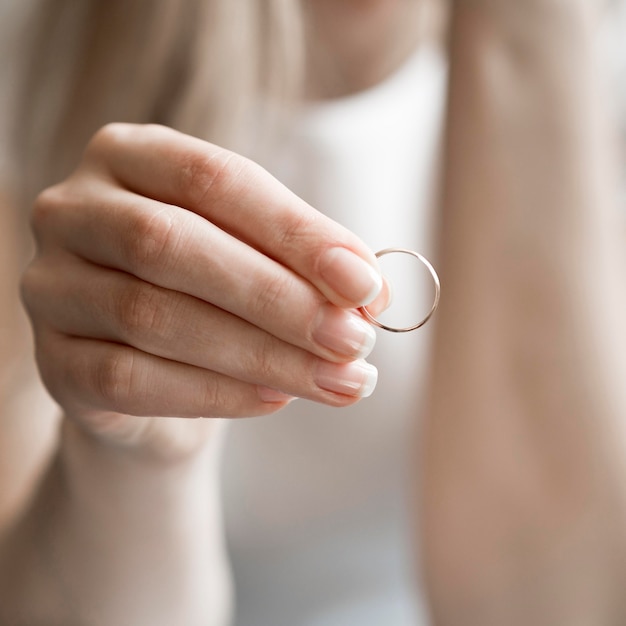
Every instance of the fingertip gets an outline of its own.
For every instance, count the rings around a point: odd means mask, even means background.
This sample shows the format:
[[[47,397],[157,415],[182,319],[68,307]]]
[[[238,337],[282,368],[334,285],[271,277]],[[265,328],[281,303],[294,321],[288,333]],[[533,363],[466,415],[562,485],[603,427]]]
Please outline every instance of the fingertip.
[[[370,397],[376,386],[378,378],[378,371],[375,366],[360,359],[349,363],[339,364],[321,361],[318,365],[315,375],[315,382],[320,389],[341,395],[362,398]]]
[[[381,291],[371,303],[367,305],[367,310],[373,317],[377,317],[391,306],[393,299],[393,290],[391,284],[386,277],[383,276],[383,285]]]
[[[353,251],[347,248],[338,246],[328,249],[322,254],[319,264],[319,273],[328,288],[351,306],[363,306],[368,304],[378,297],[383,287],[383,278],[377,265],[373,265]]]

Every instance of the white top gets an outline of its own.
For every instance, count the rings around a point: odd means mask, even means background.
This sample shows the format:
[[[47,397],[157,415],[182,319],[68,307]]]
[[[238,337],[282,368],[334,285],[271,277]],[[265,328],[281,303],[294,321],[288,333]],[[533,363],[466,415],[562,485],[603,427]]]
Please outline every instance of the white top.
[[[414,333],[396,336],[379,330],[377,345],[369,360],[379,368],[379,384],[373,396],[347,409],[326,408],[300,399],[275,416],[232,422],[224,457],[224,496],[227,534],[236,587],[236,626],[365,626],[425,624],[424,611],[413,569],[415,549],[411,546],[410,487],[413,481],[409,453],[415,441],[420,392],[430,331],[427,327]],[[444,105],[446,69],[441,51],[423,46],[395,75],[374,88],[354,96],[309,106],[288,124],[270,155],[251,155],[308,202],[358,234],[374,250],[397,245],[432,255],[432,199],[435,185]],[[415,272],[402,268],[403,276],[390,275],[394,289],[394,310],[404,311],[401,323],[410,321],[430,309],[432,286],[415,261]]]

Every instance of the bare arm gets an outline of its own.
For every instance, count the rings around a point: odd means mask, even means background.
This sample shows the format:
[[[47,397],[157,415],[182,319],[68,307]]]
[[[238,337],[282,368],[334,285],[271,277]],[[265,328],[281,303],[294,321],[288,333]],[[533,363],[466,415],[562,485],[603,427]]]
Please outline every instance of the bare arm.
[[[539,2],[460,2],[452,21],[452,74],[442,239],[443,299],[436,340],[430,412],[423,439],[422,538],[427,584],[437,625],[624,624],[623,587],[626,551],[625,388],[626,355],[621,217],[615,212],[613,169],[594,57],[594,10],[591,2]]]
[[[44,390],[36,373],[28,323],[18,299],[19,275],[26,256],[27,226],[17,219],[7,200],[0,214],[0,324],[2,345],[0,372],[0,625],[23,623],[48,625],[145,623],[158,624],[187,623],[227,623],[230,610],[230,583],[223,547],[217,476],[220,436],[213,437],[212,444],[200,455],[175,464],[137,458],[135,452],[101,444],[66,421],[61,437],[57,436],[60,410]],[[219,424],[204,424],[204,430],[219,428]]]
[[[103,444],[65,420],[59,447],[29,507],[3,539],[0,555],[0,622],[2,626],[20,623],[32,625],[129,624],[227,624],[230,612],[230,585],[222,532],[217,470],[219,437],[213,437],[212,444],[181,462],[169,463],[143,458],[131,449],[125,450]],[[216,423],[204,422],[207,428],[218,428]]]
[[[22,294],[33,325],[37,360],[43,381],[65,413],[58,450],[31,504],[2,539],[0,554],[0,610],[4,623],[54,624],[221,624],[227,620],[229,591],[222,536],[217,467],[220,447],[220,419],[191,419],[254,416],[277,412],[296,396],[344,407],[373,391],[377,371],[363,360],[373,347],[375,333],[353,309],[368,301],[380,306],[388,297],[371,251],[354,235],[305,204],[254,163],[232,153],[164,127],[113,124],[95,134],[74,174],[39,196],[32,216],[38,253],[21,279]]]

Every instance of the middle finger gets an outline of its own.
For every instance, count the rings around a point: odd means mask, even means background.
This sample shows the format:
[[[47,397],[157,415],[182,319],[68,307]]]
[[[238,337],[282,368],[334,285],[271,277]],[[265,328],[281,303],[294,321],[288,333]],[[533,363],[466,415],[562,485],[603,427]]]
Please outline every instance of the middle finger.
[[[77,255],[99,265],[124,271],[152,284],[191,295],[237,316],[289,343],[331,360],[348,360],[370,351],[376,335],[366,320],[331,305],[313,285],[287,268],[225,232],[193,212],[145,198],[105,183],[91,181],[88,189],[73,188],[70,194],[54,187],[39,204],[54,206],[54,219],[50,221],[47,210],[39,210],[34,223],[42,248],[59,243]]]
[[[65,334],[125,344],[162,358],[202,368],[245,382],[273,388],[288,394],[340,407],[372,392],[377,370],[359,359],[348,363],[333,363],[283,341],[234,315],[191,296],[151,285],[126,273],[100,268],[69,256],[55,266],[56,281],[51,281],[43,268],[36,279],[31,274],[31,288],[36,280],[40,297],[43,289],[51,293],[35,300],[34,305],[43,309],[39,312],[55,330]],[[357,316],[355,312],[338,311],[342,314]]]

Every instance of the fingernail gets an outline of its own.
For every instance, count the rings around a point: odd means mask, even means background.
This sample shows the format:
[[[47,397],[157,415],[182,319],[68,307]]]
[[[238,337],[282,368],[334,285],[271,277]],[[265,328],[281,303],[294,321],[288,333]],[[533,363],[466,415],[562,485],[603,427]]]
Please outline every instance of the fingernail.
[[[383,275],[383,288],[376,298],[367,306],[368,312],[375,317],[377,317],[391,306],[393,297],[391,284]]]
[[[391,283],[383,276],[384,284],[384,300],[381,304],[381,312],[386,311],[390,307],[393,302],[393,287]]]
[[[337,247],[327,250],[322,256],[319,267],[320,275],[330,288],[342,297],[358,306],[369,304],[375,298],[382,288],[382,276],[376,269],[360,257],[346,248]]]
[[[372,326],[361,317],[352,312],[329,305],[322,307],[317,317],[316,324],[312,332],[313,339],[323,346],[340,355],[356,358],[366,358],[371,352],[376,342],[376,334]]]
[[[318,367],[315,379],[316,384],[321,388],[332,392],[351,396],[368,397],[374,392],[378,376],[377,368],[361,359],[347,364],[337,364],[326,362],[321,362]]]
[[[280,403],[289,402],[295,399],[295,396],[283,393],[279,391],[265,386],[260,385],[256,387],[260,398],[263,402],[270,403]]]

